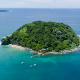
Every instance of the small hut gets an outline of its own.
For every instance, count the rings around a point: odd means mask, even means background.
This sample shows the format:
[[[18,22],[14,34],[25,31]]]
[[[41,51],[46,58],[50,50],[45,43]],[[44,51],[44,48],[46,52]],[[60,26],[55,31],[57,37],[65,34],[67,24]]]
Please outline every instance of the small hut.
[[[44,48],[40,50],[41,52],[46,50],[48,50]]]

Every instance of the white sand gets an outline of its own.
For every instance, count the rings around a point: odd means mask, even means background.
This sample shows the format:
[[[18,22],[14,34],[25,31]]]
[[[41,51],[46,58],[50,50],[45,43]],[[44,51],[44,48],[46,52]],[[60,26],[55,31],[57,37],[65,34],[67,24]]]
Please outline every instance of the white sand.
[[[12,44],[8,44],[11,46],[15,48],[22,49],[24,49],[24,47]]]

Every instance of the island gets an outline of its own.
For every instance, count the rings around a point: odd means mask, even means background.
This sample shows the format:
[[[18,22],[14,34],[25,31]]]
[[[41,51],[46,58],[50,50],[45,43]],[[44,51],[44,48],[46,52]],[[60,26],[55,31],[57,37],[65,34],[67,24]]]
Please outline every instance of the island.
[[[10,12],[7,10],[0,10],[0,12]]]
[[[79,47],[80,49],[79,42],[79,38],[70,26],[62,23],[50,22],[52,21],[48,22],[38,21],[34,21],[34,22],[27,24],[24,25],[18,29],[9,36],[6,36],[6,38],[2,38],[2,45],[7,45],[9,44],[21,46],[27,49],[29,49],[38,53],[38,55],[47,54],[61,54],[77,50]]]

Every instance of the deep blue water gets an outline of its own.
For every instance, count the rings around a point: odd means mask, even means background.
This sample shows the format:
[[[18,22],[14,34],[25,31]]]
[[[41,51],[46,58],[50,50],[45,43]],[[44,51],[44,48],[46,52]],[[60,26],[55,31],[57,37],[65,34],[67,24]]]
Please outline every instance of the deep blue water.
[[[0,46],[0,80],[80,80],[80,49],[79,51],[67,54],[59,55],[51,55],[39,57],[36,57],[31,59],[30,56],[35,55],[35,53],[32,53],[26,50],[22,50],[16,49],[12,47],[8,46]],[[10,11],[11,12],[0,12],[0,41],[1,39],[1,38],[11,34],[15,31],[20,27],[25,24],[28,23],[38,20],[46,21],[50,21],[59,22],[70,25],[75,32],[76,34],[80,35],[80,9],[28,9],[24,8],[20,9],[16,8],[17,9],[11,8],[6,9]],[[30,65],[34,65],[32,64],[36,64],[36,66],[31,68],[30,69]],[[24,62],[24,64],[21,64],[21,62]]]

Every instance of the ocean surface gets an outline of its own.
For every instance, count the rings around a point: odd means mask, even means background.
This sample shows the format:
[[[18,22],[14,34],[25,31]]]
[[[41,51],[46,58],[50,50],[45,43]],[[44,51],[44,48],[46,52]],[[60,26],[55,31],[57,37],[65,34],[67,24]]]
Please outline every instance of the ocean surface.
[[[30,58],[32,56],[37,54],[30,52],[26,50],[22,50],[14,48],[10,46],[1,46],[0,44],[0,80],[80,80],[80,50],[71,53],[59,55],[48,55],[40,57]],[[31,23],[31,22],[39,20],[46,21],[52,21],[66,24],[70,25],[77,35],[80,35],[80,9],[39,9],[21,8],[3,8],[3,11],[4,10],[9,10],[9,12],[0,12],[0,40],[4,37],[11,34],[18,29],[18,28],[27,23]],[[36,64],[36,66],[31,67],[29,66],[33,65]],[[24,64],[21,64],[21,62],[24,62]],[[0,8],[0,10],[2,10],[2,8]]]

